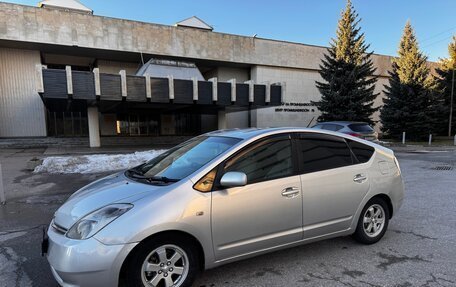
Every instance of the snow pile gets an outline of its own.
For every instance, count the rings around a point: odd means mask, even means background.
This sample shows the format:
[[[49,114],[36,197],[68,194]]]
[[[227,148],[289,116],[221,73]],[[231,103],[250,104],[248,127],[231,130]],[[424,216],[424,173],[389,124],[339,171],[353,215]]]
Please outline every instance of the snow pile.
[[[35,173],[41,172],[62,174],[77,173],[97,173],[125,169],[133,167],[149,160],[157,156],[167,150],[148,150],[150,151],[137,152],[126,154],[101,154],[72,156],[55,156],[44,158],[43,163],[34,169]]]

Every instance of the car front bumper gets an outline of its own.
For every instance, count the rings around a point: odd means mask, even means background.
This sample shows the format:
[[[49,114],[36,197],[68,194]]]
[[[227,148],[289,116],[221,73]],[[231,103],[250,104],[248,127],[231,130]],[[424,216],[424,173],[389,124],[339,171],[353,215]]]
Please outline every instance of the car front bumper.
[[[47,258],[50,264],[52,273],[58,283],[64,287],[94,287],[101,286],[105,287],[114,286],[118,286],[119,275],[122,264],[130,251],[135,247],[137,243],[133,243],[120,245],[106,245],[100,242],[93,237],[85,240],[73,240],[58,232],[53,227],[49,227],[47,234],[49,238],[49,244],[47,254]]]

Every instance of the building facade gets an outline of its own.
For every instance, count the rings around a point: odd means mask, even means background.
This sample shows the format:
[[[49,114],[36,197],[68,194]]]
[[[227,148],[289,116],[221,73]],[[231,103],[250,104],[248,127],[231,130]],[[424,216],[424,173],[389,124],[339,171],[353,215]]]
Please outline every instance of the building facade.
[[[150,137],[165,136],[189,136],[219,128],[285,126],[309,126],[316,122],[319,112],[310,102],[321,98],[314,81],[321,80],[318,72],[321,59],[326,50],[325,47],[220,33],[198,26],[184,25],[170,26],[97,16],[76,10],[26,6],[0,2],[0,138],[19,137],[79,136],[88,137],[92,127],[88,121],[97,121],[98,130],[93,131],[103,137],[144,136]],[[173,94],[165,106],[146,98],[145,102],[130,103],[131,96],[123,94],[123,79],[137,78],[137,71],[151,59],[170,62],[178,66],[182,63],[191,63],[199,70],[204,79],[200,86],[203,90],[205,86],[204,81],[212,83],[212,94],[208,95],[214,99],[214,86],[218,88],[219,97],[226,90],[231,97],[231,103],[222,105],[216,101],[199,107],[194,97],[194,104],[177,105]],[[117,104],[109,100],[103,102],[104,94],[109,94],[108,89],[80,102],[73,94],[64,95],[61,101],[57,99],[47,100],[51,88],[68,85],[68,77],[60,82],[48,82],[46,78],[54,72],[56,79],[68,74],[68,68],[71,72],[73,86],[79,75],[96,72],[102,75],[116,75],[121,96]],[[390,56],[372,55],[378,78],[376,89],[381,94],[375,102],[377,106],[382,103],[383,85],[387,83],[391,60]],[[249,105],[238,105],[234,93],[250,96]],[[191,79],[174,79],[174,86],[169,86],[168,94],[177,87],[177,83],[182,80],[182,86],[190,86]],[[257,93],[267,100],[264,104],[255,104]],[[280,103],[271,104],[271,95],[276,100],[280,92]],[[90,80],[90,89],[95,89],[96,81]],[[135,79],[144,87],[145,79]],[[125,85],[130,94],[134,87]],[[378,114],[374,114],[374,120],[378,120]],[[149,88],[142,88],[145,94]],[[90,119],[90,113],[97,115]]]

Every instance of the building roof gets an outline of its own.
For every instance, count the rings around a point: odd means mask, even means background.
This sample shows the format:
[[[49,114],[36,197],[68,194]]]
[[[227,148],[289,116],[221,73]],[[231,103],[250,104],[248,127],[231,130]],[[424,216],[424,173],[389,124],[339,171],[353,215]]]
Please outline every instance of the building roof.
[[[185,19],[176,23],[175,26],[179,26],[195,28],[213,31],[213,27],[209,25],[202,20],[195,16],[192,16],[192,17]]]
[[[74,10],[86,13],[88,13],[92,14],[93,10],[87,7],[81,3],[77,0],[43,0],[45,1],[41,1],[38,3],[38,7],[41,7],[46,8],[46,7],[66,10],[66,9],[70,10]]]

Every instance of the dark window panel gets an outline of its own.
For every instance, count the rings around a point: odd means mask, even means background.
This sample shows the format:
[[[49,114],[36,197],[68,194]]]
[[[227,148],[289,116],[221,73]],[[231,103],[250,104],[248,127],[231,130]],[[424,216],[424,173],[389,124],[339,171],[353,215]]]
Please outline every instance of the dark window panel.
[[[360,163],[364,163],[369,161],[373,154],[375,150],[373,147],[354,141],[350,140],[347,140],[348,144],[353,152]]]
[[[151,102],[156,103],[169,103],[169,86],[168,79],[164,78],[152,78],[150,79],[151,85]]]
[[[198,84],[198,99],[197,103],[200,104],[204,104],[208,105],[213,103],[212,99],[213,95],[212,94],[212,83],[210,82],[199,81]]]
[[[121,87],[121,76],[119,75],[107,74],[100,74],[100,82],[101,94],[100,99],[103,100],[120,101],[122,100]]]
[[[271,85],[270,89],[270,103],[273,105],[280,105],[282,101],[282,97],[281,95],[282,91],[282,87],[278,85]]]
[[[308,173],[332,169],[347,166],[353,164],[352,156],[349,148],[344,140],[335,136],[323,135],[313,135],[303,134],[299,140],[301,153],[300,157],[303,173]]]
[[[146,94],[146,88],[145,79],[144,77],[132,76],[127,76],[127,94],[126,101],[142,102],[146,102],[147,101]]]
[[[193,102],[193,82],[189,80],[185,80],[175,79],[174,82],[174,103],[185,104],[192,104]]]
[[[266,90],[265,85],[254,85],[254,104],[256,105],[260,105],[262,106],[266,104],[265,101],[265,92]]]
[[[231,83],[222,82],[218,82],[217,85],[217,105],[231,105]]]
[[[94,74],[91,72],[76,71],[72,71],[73,89],[73,99],[83,99],[92,100],[96,99],[95,90],[94,78]]]
[[[68,97],[67,92],[67,87],[66,74],[65,70],[49,69],[43,69],[43,74],[44,96],[48,98],[61,98],[65,99]]]
[[[291,144],[291,140],[287,139],[275,139],[277,140],[268,141],[251,146],[240,152],[226,163],[225,168],[225,172],[232,171],[237,171],[246,173],[249,184],[269,180],[285,177],[293,175],[292,151]]]
[[[235,104],[238,105],[244,106],[249,105],[249,85],[247,84],[236,84],[236,100]]]

